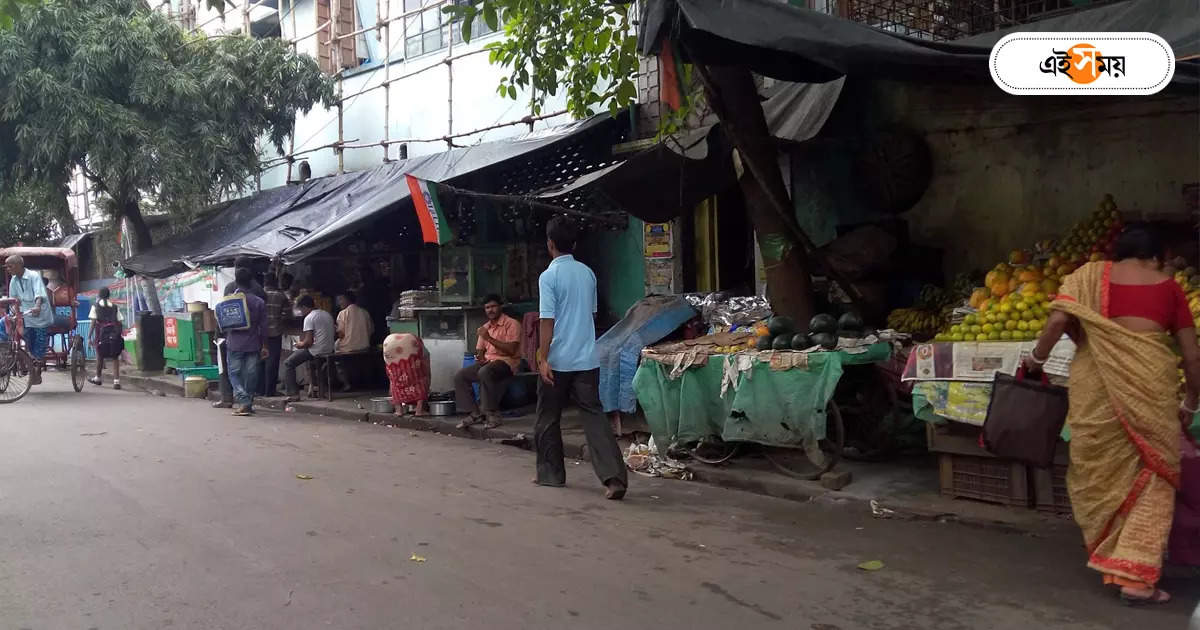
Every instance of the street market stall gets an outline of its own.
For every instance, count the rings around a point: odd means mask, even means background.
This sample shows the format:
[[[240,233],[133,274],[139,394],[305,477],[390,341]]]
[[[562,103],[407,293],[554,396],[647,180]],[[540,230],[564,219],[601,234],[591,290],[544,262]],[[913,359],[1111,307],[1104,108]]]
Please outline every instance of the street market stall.
[[[811,346],[804,349],[757,350],[760,337],[753,330],[717,333],[687,341],[662,344],[644,350],[633,384],[656,444],[663,448],[707,442],[734,445],[749,443],[764,446],[763,452],[783,473],[814,479],[833,468],[840,457],[845,433],[833,394],[846,366],[884,361],[891,357],[891,344],[874,335],[841,338],[834,349]],[[736,449],[728,447],[718,459],[724,461],[732,457]],[[692,452],[703,461],[708,460],[697,449]]]

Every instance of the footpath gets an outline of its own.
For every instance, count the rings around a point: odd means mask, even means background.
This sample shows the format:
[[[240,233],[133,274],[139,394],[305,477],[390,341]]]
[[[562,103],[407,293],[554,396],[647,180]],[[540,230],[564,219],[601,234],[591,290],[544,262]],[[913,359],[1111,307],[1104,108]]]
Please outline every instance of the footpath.
[[[1028,510],[942,497],[938,491],[938,470],[933,456],[914,457],[886,462],[840,461],[834,472],[849,473],[849,483],[836,490],[818,482],[797,479],[780,474],[759,456],[739,456],[720,466],[687,461],[684,479],[793,501],[830,503],[873,512],[876,517],[887,519],[947,521],[1032,535],[1051,535],[1075,527],[1071,519]],[[531,407],[504,414],[502,427],[487,430],[478,425],[464,430],[456,428],[461,416],[402,416],[369,412],[369,399],[388,395],[384,391],[343,394],[331,401],[316,398],[287,404],[283,398],[260,398],[255,406],[291,413],[378,424],[413,431],[435,432],[467,439],[486,440],[528,450],[533,448],[534,413]],[[177,375],[122,373],[126,388],[169,397],[183,397],[184,389]],[[565,410],[561,424],[566,455],[580,465],[590,460],[587,443],[575,409]],[[622,451],[628,450],[631,440],[621,439]]]

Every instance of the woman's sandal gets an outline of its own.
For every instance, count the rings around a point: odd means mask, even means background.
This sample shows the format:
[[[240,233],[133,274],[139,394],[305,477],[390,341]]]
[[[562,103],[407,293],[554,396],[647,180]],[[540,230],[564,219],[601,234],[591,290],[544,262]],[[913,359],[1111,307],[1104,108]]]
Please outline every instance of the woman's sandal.
[[[1120,598],[1123,604],[1130,606],[1139,606],[1146,605],[1165,604],[1171,600],[1171,596],[1167,593],[1159,589],[1155,588],[1150,594],[1145,596],[1135,595],[1131,595],[1122,589],[1120,592]]]

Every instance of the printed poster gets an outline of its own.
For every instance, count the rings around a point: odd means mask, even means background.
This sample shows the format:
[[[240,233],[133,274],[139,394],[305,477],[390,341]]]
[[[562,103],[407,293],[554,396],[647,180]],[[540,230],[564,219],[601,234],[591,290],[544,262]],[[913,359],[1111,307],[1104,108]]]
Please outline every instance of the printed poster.
[[[670,223],[644,223],[644,254],[645,258],[657,259],[672,258],[673,252]]]

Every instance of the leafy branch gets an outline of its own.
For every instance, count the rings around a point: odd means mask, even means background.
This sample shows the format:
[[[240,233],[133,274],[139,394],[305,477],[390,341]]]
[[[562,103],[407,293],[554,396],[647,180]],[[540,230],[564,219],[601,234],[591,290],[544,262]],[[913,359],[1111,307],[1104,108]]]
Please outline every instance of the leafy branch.
[[[509,68],[509,74],[501,79],[496,91],[503,96],[517,101],[519,92],[528,89],[530,110],[536,115],[542,112],[547,98],[565,92],[568,111],[577,118],[586,117],[605,107],[613,114],[633,104],[637,96],[635,80],[638,68],[637,39],[633,26],[630,6],[593,0],[560,0],[553,2],[534,0],[461,0],[445,7],[443,11],[460,22],[464,40],[471,41],[474,20],[479,17],[493,30],[503,30],[505,38],[486,45],[490,62]]]

